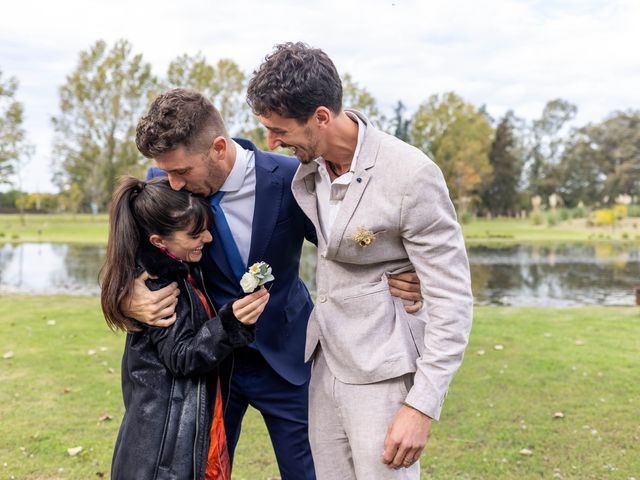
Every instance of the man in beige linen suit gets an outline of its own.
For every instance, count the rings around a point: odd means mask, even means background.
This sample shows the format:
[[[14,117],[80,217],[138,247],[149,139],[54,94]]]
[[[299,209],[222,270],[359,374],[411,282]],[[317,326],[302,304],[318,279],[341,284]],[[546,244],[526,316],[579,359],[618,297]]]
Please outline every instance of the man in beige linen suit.
[[[309,434],[318,480],[419,479],[419,460],[429,434],[432,419],[438,419],[449,384],[462,359],[471,326],[472,304],[468,263],[461,233],[440,169],[420,151],[376,129],[362,113],[342,109],[342,87],[336,68],[325,53],[300,43],[279,45],[252,76],[247,99],[267,130],[269,147],[290,147],[301,163],[292,185],[294,196],[318,231],[317,300],[307,330],[306,359],[314,361],[310,389]],[[416,268],[426,307],[414,314],[406,313],[402,301],[389,295],[388,275]]]

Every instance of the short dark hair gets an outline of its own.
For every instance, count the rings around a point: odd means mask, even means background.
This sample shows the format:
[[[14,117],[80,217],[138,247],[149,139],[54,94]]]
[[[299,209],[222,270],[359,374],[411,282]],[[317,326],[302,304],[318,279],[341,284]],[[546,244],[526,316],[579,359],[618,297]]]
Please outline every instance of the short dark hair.
[[[229,137],[221,115],[211,102],[196,90],[184,88],[175,88],[161,94],[152,103],[146,115],[141,118],[136,129],[136,144],[139,151],[148,158],[174,150],[183,144],[189,152],[201,153],[206,152],[214,138],[218,136]]]
[[[325,106],[335,113],[342,111],[342,83],[335,66],[326,53],[319,49],[310,47],[302,42],[293,43],[289,42],[275,46],[274,52],[267,56],[261,66],[254,73],[248,85],[247,100],[255,114],[267,116],[272,113],[288,118],[292,118],[302,122],[307,120],[319,106]]]

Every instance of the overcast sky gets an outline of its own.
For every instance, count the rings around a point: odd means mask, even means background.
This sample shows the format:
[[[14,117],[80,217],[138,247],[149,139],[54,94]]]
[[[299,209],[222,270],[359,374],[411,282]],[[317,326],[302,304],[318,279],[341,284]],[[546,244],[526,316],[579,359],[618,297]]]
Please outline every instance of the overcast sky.
[[[52,131],[49,118],[58,113],[58,88],[75,67],[80,51],[88,49],[98,38],[110,44],[123,37],[153,65],[155,75],[164,75],[169,62],[178,55],[202,52],[211,64],[222,58],[230,58],[249,74],[276,43],[300,40],[327,51],[341,74],[347,72],[374,95],[386,114],[400,98],[412,111],[432,94],[453,90],[477,106],[484,104],[495,119],[510,109],[526,119],[538,118],[546,101],[560,97],[578,105],[577,125],[600,120],[615,109],[640,109],[640,0],[327,0],[311,2],[300,0],[188,0],[174,1],[150,0],[12,0],[2,5],[0,20],[0,67],[4,79],[12,75],[20,81],[17,97],[25,105],[25,125],[30,141],[36,145],[36,154],[24,172],[24,188],[29,191],[56,191],[50,180]]]

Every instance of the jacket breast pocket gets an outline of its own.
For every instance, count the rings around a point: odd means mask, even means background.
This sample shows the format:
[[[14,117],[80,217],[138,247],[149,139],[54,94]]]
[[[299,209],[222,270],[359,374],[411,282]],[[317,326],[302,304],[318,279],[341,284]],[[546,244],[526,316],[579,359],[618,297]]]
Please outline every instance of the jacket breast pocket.
[[[344,315],[350,318],[388,317],[392,315],[393,307],[393,303],[386,276],[381,281],[358,285],[342,292],[342,301],[334,306],[343,311]]]
[[[373,229],[368,232],[363,232],[353,228],[348,228],[345,233],[340,243],[336,256],[338,260],[356,264],[365,264],[382,262],[392,260],[405,255],[400,238],[397,232],[391,229]]]
[[[348,301],[373,295],[380,292],[387,291],[389,287],[385,277],[382,281],[359,285],[351,289],[344,291],[342,297],[343,301]]]

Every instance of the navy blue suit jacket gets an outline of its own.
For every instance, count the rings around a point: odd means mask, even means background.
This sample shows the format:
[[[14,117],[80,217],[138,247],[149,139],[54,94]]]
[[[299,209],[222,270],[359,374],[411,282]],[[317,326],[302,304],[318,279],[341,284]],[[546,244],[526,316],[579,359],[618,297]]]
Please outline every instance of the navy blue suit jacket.
[[[310,378],[310,364],[304,363],[304,352],[307,322],[313,306],[308,290],[299,277],[299,268],[302,245],[305,238],[317,244],[316,232],[312,224],[299,207],[291,192],[291,182],[299,164],[295,158],[258,150],[252,142],[240,139],[233,139],[244,148],[255,152],[256,193],[251,242],[248,265],[264,260],[271,266],[275,279],[270,290],[270,299],[256,326],[256,346],[273,369],[286,380],[295,385],[301,385]],[[206,248],[201,264],[204,273],[206,286],[217,308],[234,299],[244,296],[238,281],[233,275],[224,253],[214,234],[213,240]],[[147,179],[167,174],[155,166],[147,172]]]

